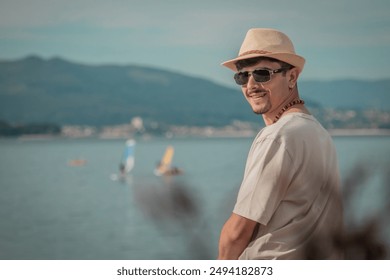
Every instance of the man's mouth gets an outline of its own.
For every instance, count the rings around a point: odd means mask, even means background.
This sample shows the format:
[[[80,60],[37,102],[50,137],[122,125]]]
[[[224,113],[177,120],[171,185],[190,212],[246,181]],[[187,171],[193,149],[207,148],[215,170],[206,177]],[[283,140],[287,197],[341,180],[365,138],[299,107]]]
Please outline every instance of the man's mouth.
[[[268,92],[263,91],[251,91],[253,92],[248,92],[248,97],[251,98],[255,98],[253,99],[260,98],[264,97],[267,93]]]

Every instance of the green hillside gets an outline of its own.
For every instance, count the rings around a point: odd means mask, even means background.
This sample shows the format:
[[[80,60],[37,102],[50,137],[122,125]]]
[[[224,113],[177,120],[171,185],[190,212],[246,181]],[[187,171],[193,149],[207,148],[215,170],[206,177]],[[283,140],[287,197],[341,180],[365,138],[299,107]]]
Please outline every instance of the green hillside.
[[[45,60],[35,56],[31,56],[23,59],[12,61],[0,61],[0,120],[12,123],[52,123],[60,125],[87,125],[100,126],[127,123],[135,116],[139,116],[147,123],[157,122],[162,125],[215,126],[223,126],[235,120],[251,122],[262,122],[250,110],[238,87],[234,89],[222,86],[207,80],[147,67],[110,65],[92,66],[74,63],[58,58]],[[362,110],[370,109],[390,111],[390,80],[372,82],[343,80],[326,82],[310,81],[302,81],[299,86],[301,94],[310,108],[317,112],[319,117],[327,118],[325,109]]]
[[[43,60],[37,57],[29,57],[22,60],[11,62],[0,62],[0,119],[16,122],[44,122],[48,121],[63,124],[109,125],[128,122],[133,116],[140,116],[146,120],[167,123],[197,125],[222,125],[233,119],[248,119],[253,118],[238,90],[229,89],[205,80],[156,69],[133,66],[116,66],[112,65],[98,66],[89,66],[71,63],[60,59]]]

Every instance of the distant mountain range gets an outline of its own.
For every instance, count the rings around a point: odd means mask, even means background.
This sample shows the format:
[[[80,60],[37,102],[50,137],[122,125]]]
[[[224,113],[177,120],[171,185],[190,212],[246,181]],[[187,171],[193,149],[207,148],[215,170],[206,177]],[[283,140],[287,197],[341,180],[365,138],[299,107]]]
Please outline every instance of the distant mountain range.
[[[139,116],[146,122],[154,122],[170,125],[207,126],[223,126],[235,120],[251,122],[262,122],[252,113],[239,88],[233,89],[206,80],[168,71],[148,67],[108,65],[94,66],[73,63],[60,58],[54,58],[46,60],[36,56],[30,56],[19,60],[9,61],[0,61],[0,120],[11,122],[32,123],[36,122],[75,125],[89,125],[100,126],[127,123],[134,117]],[[301,95],[309,107],[318,111],[323,109],[358,110],[372,109],[390,111],[390,79],[374,81],[347,80],[327,81],[300,81],[299,86]]]

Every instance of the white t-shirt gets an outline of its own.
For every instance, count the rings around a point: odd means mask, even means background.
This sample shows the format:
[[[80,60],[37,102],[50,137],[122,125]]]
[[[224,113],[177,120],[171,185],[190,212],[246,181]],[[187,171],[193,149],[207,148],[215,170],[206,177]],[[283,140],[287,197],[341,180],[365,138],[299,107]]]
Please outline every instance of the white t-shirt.
[[[239,259],[307,259],[308,246],[321,244],[325,246],[320,253],[321,258],[340,258],[332,246],[333,233],[342,232],[343,216],[341,201],[339,173],[336,152],[331,138],[328,133],[313,116],[301,113],[291,113],[285,115],[276,123],[262,129],[254,140],[248,156],[244,176],[233,212],[239,215],[258,222],[259,226],[250,243],[241,255]]]

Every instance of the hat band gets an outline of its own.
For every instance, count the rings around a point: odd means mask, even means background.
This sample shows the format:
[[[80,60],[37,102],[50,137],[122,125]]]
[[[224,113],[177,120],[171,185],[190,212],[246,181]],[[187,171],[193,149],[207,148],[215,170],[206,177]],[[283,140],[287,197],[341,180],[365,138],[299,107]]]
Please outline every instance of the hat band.
[[[251,51],[247,51],[239,55],[240,56],[242,56],[250,54],[268,54],[272,53],[272,52],[261,50],[249,50]]]

